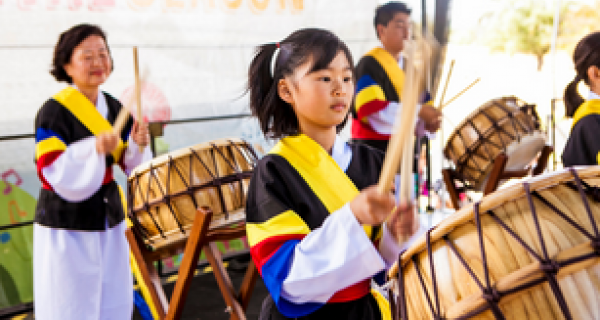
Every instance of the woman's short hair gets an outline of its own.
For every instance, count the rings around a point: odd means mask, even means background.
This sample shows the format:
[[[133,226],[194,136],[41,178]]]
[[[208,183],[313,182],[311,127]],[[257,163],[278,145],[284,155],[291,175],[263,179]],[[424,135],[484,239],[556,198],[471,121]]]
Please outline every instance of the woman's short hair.
[[[59,38],[57,44],[55,45],[51,71],[50,72],[58,82],[64,81],[70,84],[73,82],[71,77],[65,71],[64,66],[70,62],[75,48],[88,37],[92,35],[96,35],[102,37],[106,44],[109,55],[112,63],[112,57],[106,40],[106,36],[103,30],[99,26],[88,24],[79,24],[62,33]]]

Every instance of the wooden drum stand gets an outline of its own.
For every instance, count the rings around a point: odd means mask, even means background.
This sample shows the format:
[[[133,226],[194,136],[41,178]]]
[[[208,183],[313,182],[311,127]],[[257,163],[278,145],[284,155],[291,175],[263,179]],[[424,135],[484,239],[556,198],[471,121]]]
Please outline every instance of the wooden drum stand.
[[[484,195],[488,195],[496,190],[500,181],[505,179],[516,178],[521,178],[531,174],[535,176],[541,174],[545,169],[547,165],[548,159],[553,150],[552,146],[544,146],[539,155],[535,168],[527,168],[522,170],[510,171],[506,171],[505,168],[508,158],[504,153],[500,153],[495,159],[490,175],[483,189]],[[458,210],[461,208],[460,204],[459,195],[461,192],[465,192],[469,187],[459,176],[453,168],[447,168],[442,170],[443,177],[452,203],[455,209]],[[457,187],[457,182],[461,183],[462,187]]]
[[[223,297],[225,301],[232,320],[241,320],[246,319],[245,314],[253,288],[258,277],[258,271],[252,260],[249,263],[239,292],[235,291],[230,278],[223,263],[221,255],[214,242],[237,239],[246,235],[245,224],[235,227],[209,230],[209,226],[212,219],[212,210],[199,208],[190,233],[189,238],[167,247],[152,251],[147,248],[141,236],[131,227],[127,229],[126,234],[133,255],[138,263],[141,275],[149,290],[151,298],[160,319],[180,319],[191,282],[193,278],[201,251],[203,250],[211,266]],[[179,269],[178,276],[170,302],[168,302],[162,287],[159,275],[153,263],[183,252],[183,258]]]

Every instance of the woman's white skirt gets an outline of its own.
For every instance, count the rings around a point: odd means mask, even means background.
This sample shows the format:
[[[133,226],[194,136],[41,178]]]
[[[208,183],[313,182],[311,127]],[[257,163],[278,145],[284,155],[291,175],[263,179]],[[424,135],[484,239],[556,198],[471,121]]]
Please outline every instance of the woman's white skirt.
[[[126,224],[124,221],[118,225],[105,231],[75,231],[50,228],[34,224],[33,268],[34,272],[34,310],[36,319],[47,320],[96,320],[103,319],[120,320],[131,319],[133,310],[133,283],[129,259],[129,247],[125,236]]]

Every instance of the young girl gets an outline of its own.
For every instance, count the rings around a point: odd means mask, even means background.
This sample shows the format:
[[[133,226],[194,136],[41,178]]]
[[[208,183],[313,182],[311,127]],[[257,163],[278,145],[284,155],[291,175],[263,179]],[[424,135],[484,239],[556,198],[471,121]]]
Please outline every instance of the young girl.
[[[259,121],[263,133],[269,138],[281,138],[278,144],[257,165],[248,191],[247,208],[247,232],[253,258],[270,293],[263,305],[260,319],[390,319],[389,305],[385,299],[370,289],[371,278],[392,265],[403,246],[395,239],[412,234],[419,228],[413,205],[402,203],[396,206],[392,193],[379,195],[376,186],[383,160],[381,152],[364,145],[348,145],[336,135],[346,122],[354,91],[354,75],[352,57],[346,45],[328,30],[304,29],[295,32],[280,43],[260,46],[249,70],[250,108]]]
[[[577,77],[566,87],[564,98],[567,116],[573,118],[573,122],[570,135],[563,151],[562,159],[565,167],[580,165],[595,165],[600,164],[600,140],[599,136],[600,130],[600,32],[594,32],[581,39],[575,49],[573,57]],[[577,85],[582,80],[589,86],[590,92],[586,101],[577,93]]]

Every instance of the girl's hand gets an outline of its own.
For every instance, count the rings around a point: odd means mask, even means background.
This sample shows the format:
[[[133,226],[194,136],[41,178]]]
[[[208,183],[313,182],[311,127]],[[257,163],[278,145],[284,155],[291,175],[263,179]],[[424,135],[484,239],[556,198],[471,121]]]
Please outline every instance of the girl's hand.
[[[390,192],[383,195],[379,193],[376,186],[370,186],[362,191],[357,197],[350,202],[350,207],[356,218],[361,225],[380,225],[385,221],[392,212],[395,205],[395,201],[393,196]]]
[[[133,140],[138,146],[145,147],[149,144],[150,140],[148,125],[146,122],[141,122],[141,123],[136,121],[133,126],[133,127],[131,135]]]
[[[96,149],[99,154],[108,154],[115,150],[118,145],[119,141],[119,137],[114,133],[110,132],[105,132],[107,133],[102,133],[97,136],[96,141]]]
[[[419,220],[416,212],[415,207],[412,203],[401,202],[392,213],[387,221],[387,225],[388,229],[394,238],[400,243],[407,241],[409,237],[413,235],[419,228]]]

